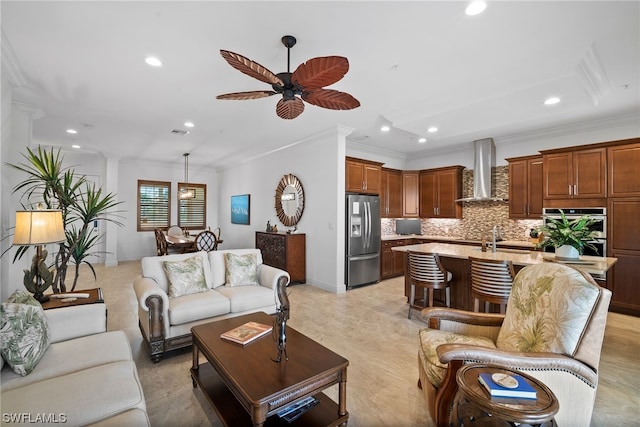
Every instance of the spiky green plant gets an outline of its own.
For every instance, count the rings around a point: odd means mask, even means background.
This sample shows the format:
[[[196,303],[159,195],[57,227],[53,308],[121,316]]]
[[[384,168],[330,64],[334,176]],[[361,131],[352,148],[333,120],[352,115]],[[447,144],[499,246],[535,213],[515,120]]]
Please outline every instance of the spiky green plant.
[[[591,231],[590,226],[597,222],[587,215],[571,220],[568,219],[562,210],[560,210],[561,219],[549,218],[546,223],[536,228],[536,231],[543,234],[543,240],[535,246],[538,248],[551,247],[559,247],[563,245],[569,245],[577,249],[581,255],[586,247],[594,250],[598,250],[594,245],[589,242],[595,238],[595,232]],[[606,254],[599,254],[604,256]]]
[[[72,259],[76,264],[74,282],[71,291],[75,289],[79,274],[78,263],[89,264],[95,279],[95,271],[86,258],[95,252],[90,251],[99,243],[100,237],[90,236],[91,230],[90,225],[95,221],[104,221],[114,223],[119,226],[124,225],[116,220],[116,212],[112,210],[119,204],[114,193],[103,194],[102,189],[89,182],[85,175],[76,174],[74,170],[63,166],[63,157],[60,149],[56,150],[52,148],[48,151],[39,146],[36,152],[27,147],[27,154],[22,154],[27,162],[17,165],[7,164],[11,167],[28,175],[26,179],[18,183],[13,190],[14,194],[22,190],[21,203],[24,208],[31,208],[41,203],[48,209],[61,209],[67,240],[59,244],[55,259],[55,276],[52,287],[55,293],[68,291],[65,284],[68,264]],[[14,262],[25,254],[29,247],[23,246],[18,248],[14,257]]]

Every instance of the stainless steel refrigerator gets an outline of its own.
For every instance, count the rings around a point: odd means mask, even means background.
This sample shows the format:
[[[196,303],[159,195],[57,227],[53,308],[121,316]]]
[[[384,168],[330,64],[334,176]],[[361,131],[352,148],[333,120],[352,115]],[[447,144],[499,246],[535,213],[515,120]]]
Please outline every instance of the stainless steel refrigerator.
[[[380,210],[380,200],[378,196],[346,194],[346,242],[345,282],[348,289],[358,286],[378,282],[380,279],[380,255],[381,233]]]

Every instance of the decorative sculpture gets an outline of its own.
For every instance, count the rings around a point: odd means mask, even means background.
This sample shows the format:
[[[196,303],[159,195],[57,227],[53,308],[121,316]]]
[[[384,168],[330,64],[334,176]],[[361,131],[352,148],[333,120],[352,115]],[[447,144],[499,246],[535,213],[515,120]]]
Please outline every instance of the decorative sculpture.
[[[34,294],[35,299],[42,303],[48,301],[49,297],[43,294],[53,283],[53,274],[46,265],[45,260],[48,254],[47,249],[42,249],[41,254],[37,253],[33,258],[31,268],[30,270],[24,270],[24,277],[23,282],[26,289]]]
[[[279,302],[279,306],[276,315],[275,325],[274,329],[277,342],[278,353],[276,357],[271,359],[274,361],[280,363],[284,354],[285,361],[288,360],[286,349],[286,322],[290,316],[290,309],[289,300],[285,290],[288,283],[288,278],[283,276],[278,279],[277,288],[277,294]]]

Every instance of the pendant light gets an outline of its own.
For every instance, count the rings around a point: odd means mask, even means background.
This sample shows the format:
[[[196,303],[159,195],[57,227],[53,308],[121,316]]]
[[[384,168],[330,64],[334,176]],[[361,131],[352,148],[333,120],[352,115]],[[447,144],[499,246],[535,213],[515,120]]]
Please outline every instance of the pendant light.
[[[188,157],[190,153],[185,153],[183,154],[185,161],[185,178],[184,187],[180,188],[178,195],[179,200],[190,200],[195,198],[195,188],[188,187]]]

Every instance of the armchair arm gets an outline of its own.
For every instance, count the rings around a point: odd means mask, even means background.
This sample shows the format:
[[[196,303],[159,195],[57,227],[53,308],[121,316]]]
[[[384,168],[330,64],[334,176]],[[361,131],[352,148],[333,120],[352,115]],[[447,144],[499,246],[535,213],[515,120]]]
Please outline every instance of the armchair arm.
[[[504,319],[504,315],[498,314],[492,314],[478,313],[455,309],[436,307],[438,308],[426,308],[422,310],[421,315],[422,320],[426,322],[431,329],[436,329],[464,335],[482,336],[490,339],[496,341],[499,332]]]
[[[446,363],[456,360],[492,364],[523,370],[563,371],[568,372],[582,379],[589,384],[597,384],[597,373],[590,367],[576,359],[561,354],[545,352],[520,352],[508,351],[492,348],[488,348],[464,344],[444,344],[437,347],[436,351],[441,362]]]
[[[283,270],[264,264],[260,264],[258,268],[258,280],[260,285],[274,290],[274,292],[277,288],[277,283],[279,278],[283,276],[287,276],[287,287],[290,282],[290,278],[289,273]]]
[[[107,328],[106,307],[105,303],[98,303],[94,304],[89,304],[44,310],[51,335],[51,343],[64,341],[84,336],[106,332]]]

